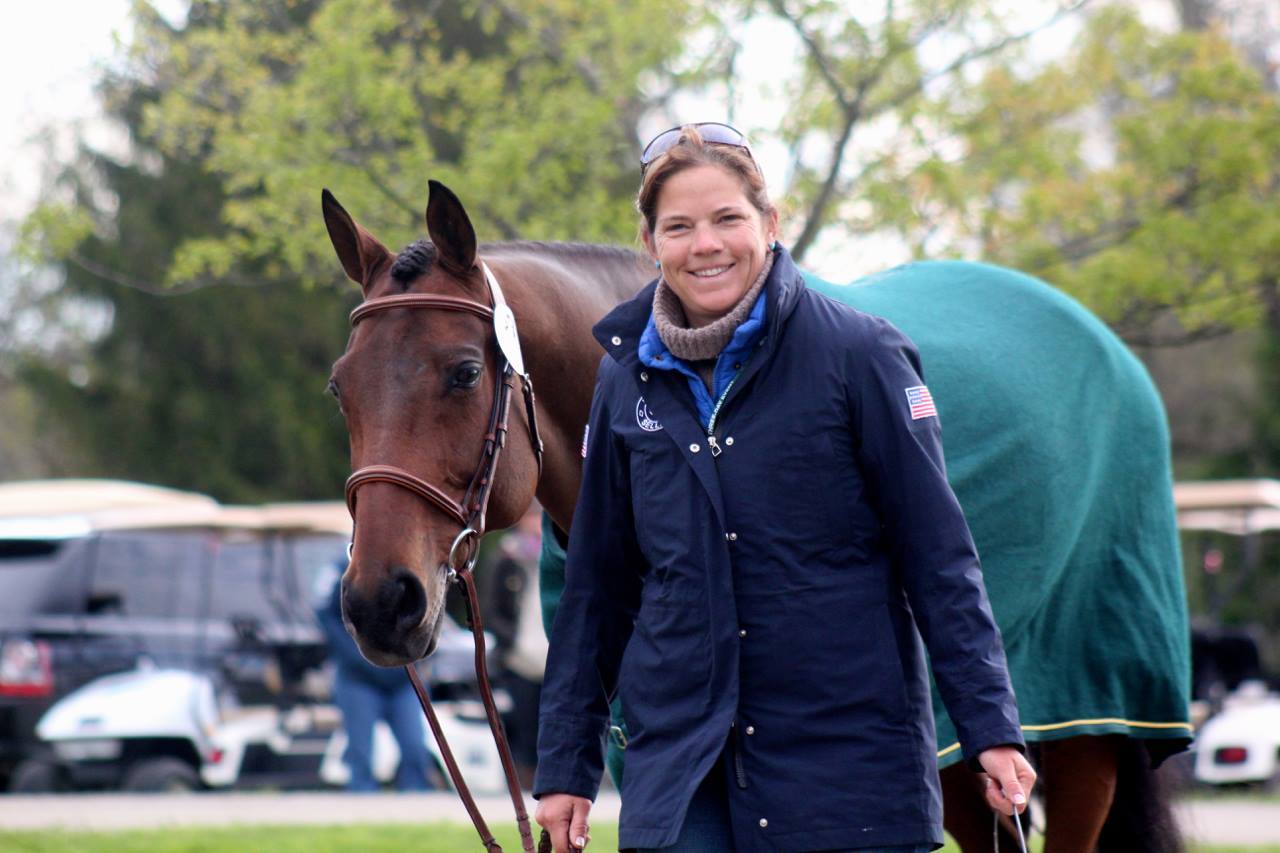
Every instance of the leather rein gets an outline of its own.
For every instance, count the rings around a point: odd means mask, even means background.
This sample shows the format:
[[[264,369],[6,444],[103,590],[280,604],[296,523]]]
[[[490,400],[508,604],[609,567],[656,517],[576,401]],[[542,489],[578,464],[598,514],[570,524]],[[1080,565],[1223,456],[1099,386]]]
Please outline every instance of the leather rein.
[[[543,463],[543,444],[538,430],[532,382],[524,366],[514,317],[497,281],[485,262],[479,261],[493,301],[491,306],[463,298],[436,294],[408,293],[365,300],[350,313],[351,327],[381,311],[405,308],[443,310],[472,314],[492,324],[498,344],[498,368],[489,420],[479,464],[461,501],[457,501],[441,489],[398,467],[380,464],[363,467],[352,473],[345,485],[346,501],[354,523],[358,487],[371,483],[387,483],[411,491],[452,518],[461,527],[442,566],[449,580],[459,585],[467,606],[469,626],[475,639],[475,667],[478,685],[505,775],[525,853],[533,853],[533,836],[508,741],[495,704],[487,667],[483,627],[473,574],[499,459],[507,438],[511,396],[517,375],[521,380],[529,433],[541,478]],[[424,686],[412,663],[405,667],[453,783],[487,851],[501,853],[502,849],[488,828],[452,754]]]

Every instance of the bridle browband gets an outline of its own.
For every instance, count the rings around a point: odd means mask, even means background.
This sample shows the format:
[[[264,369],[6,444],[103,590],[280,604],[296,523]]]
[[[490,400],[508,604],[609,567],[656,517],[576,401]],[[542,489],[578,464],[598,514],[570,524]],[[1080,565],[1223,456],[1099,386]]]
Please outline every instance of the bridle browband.
[[[432,294],[410,293],[368,299],[349,314],[352,327],[375,313],[393,309],[431,309],[468,313],[490,323],[496,334],[498,358],[494,395],[480,460],[461,502],[416,475],[391,465],[368,465],[353,472],[346,482],[345,497],[353,522],[352,543],[354,547],[357,490],[368,483],[386,483],[411,491],[449,516],[460,528],[443,566],[449,580],[459,584],[468,607],[468,621],[475,640],[475,664],[478,685],[506,778],[525,853],[534,853],[532,834],[511,751],[494,700],[487,670],[484,635],[473,571],[479,550],[478,544],[485,531],[486,512],[500,455],[507,438],[512,387],[517,375],[521,381],[528,428],[540,479],[543,467],[543,444],[538,430],[532,382],[524,366],[514,317],[495,278],[485,262],[478,262],[490,291],[492,306],[459,297]],[[414,688],[455,787],[487,851],[502,851],[483,819],[447,743],[431,703],[413,664],[404,667]]]

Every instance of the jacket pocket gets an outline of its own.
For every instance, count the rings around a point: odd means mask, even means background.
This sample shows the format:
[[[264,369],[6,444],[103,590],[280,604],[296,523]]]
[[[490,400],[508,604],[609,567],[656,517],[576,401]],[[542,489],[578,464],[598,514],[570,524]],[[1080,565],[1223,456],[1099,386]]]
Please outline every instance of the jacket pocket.
[[[632,510],[637,543],[646,563],[663,585],[663,594],[683,599],[700,592],[705,585],[705,578],[695,575],[703,567],[690,557],[699,551],[705,523],[712,511],[704,490],[676,447],[668,441],[664,447],[646,447],[632,452],[630,461]]]

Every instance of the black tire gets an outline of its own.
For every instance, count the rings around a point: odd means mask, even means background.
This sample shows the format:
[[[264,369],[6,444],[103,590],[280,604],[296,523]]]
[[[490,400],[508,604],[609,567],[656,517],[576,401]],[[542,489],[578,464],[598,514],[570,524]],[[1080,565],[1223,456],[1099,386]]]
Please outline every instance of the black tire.
[[[27,759],[18,764],[14,769],[10,777],[8,789],[11,794],[41,794],[58,792],[65,789],[65,780],[59,767],[53,762],[46,759]]]
[[[201,786],[197,771],[186,762],[174,757],[163,756],[141,759],[132,764],[126,772],[121,786],[124,791],[140,793],[175,793],[199,790]]]

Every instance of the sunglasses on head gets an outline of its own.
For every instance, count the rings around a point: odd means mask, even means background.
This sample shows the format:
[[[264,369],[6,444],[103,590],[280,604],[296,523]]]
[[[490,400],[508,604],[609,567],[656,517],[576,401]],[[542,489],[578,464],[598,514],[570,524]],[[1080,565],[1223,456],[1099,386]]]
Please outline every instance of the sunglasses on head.
[[[760,166],[755,160],[746,136],[736,129],[726,124],[715,122],[703,122],[692,125],[699,133],[704,143],[730,146],[744,150],[759,172]],[[653,138],[644,148],[640,158],[641,172],[642,176],[651,163],[677,146],[683,135],[683,126],[677,126],[664,131]]]

